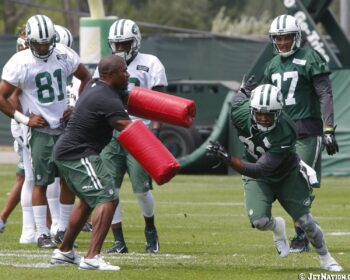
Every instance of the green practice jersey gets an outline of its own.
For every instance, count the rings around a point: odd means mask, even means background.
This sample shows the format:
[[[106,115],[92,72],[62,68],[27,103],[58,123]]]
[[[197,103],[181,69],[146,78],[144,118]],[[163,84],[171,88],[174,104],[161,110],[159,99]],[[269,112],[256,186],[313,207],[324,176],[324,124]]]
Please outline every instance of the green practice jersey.
[[[275,169],[274,175],[263,178],[263,180],[276,182],[284,178],[291,170],[295,168],[299,161],[295,147],[297,136],[294,122],[283,112],[279,119],[279,122],[275,128],[268,132],[262,132],[253,128],[249,110],[249,99],[233,107],[231,113],[231,120],[237,129],[240,141],[244,144],[245,150],[244,159],[254,164],[263,155],[268,152],[279,158],[283,159],[283,161],[276,171]]]
[[[310,48],[303,48],[298,50],[292,55],[286,58],[276,55],[269,63],[265,70],[264,77],[264,82],[273,84],[282,90],[281,91],[285,99],[285,110],[293,121],[310,118],[313,119],[322,119],[321,114],[319,98],[316,94],[313,85],[313,77],[317,75],[331,73],[327,63],[318,52]]]

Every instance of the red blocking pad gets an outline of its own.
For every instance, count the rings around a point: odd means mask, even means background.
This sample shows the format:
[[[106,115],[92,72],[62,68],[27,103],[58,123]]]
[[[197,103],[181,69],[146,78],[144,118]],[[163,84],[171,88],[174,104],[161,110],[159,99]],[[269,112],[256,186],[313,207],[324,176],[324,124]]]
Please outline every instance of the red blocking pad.
[[[159,121],[184,127],[191,127],[196,114],[196,105],[194,101],[184,98],[139,87],[133,87],[129,94],[128,105],[128,110],[129,114],[139,117],[155,121]]]
[[[117,139],[122,146],[136,159],[147,172],[156,182],[159,186],[169,181],[177,174],[180,169],[180,165],[174,157],[160,141],[150,130],[141,120],[136,120],[125,128],[118,136]]]

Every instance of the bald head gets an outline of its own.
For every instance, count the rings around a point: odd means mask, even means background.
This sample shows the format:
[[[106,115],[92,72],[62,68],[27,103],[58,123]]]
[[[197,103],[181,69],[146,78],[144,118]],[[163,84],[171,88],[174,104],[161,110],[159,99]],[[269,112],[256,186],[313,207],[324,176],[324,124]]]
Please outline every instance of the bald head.
[[[126,61],[121,57],[115,55],[111,55],[101,59],[98,65],[99,74],[100,76],[100,80],[102,80],[109,85],[118,90],[123,90],[127,89],[129,75],[127,71]]]
[[[118,56],[114,55],[110,55],[101,59],[98,65],[98,69],[99,71],[100,77],[103,77],[113,72],[117,72],[121,67],[121,66],[125,64],[125,60],[122,58]]]

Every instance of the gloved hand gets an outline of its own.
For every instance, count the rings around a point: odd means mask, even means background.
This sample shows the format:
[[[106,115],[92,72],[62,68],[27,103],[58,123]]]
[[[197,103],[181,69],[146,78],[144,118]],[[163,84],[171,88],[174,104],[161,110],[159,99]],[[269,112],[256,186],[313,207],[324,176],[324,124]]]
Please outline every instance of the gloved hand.
[[[333,128],[326,128],[323,135],[323,143],[326,149],[328,155],[333,155],[339,152],[339,147],[335,137],[335,132],[336,126]]]
[[[218,141],[209,141],[210,144],[206,147],[208,157],[209,156],[213,156],[217,158],[221,161],[227,163],[230,161],[231,157],[231,156],[225,149]]]
[[[258,84],[255,80],[255,76],[253,75],[251,75],[246,82],[246,79],[245,81],[246,76],[243,77],[241,85],[239,91],[240,91],[246,95],[248,97],[252,96],[251,95],[251,91],[253,91],[258,85]]]

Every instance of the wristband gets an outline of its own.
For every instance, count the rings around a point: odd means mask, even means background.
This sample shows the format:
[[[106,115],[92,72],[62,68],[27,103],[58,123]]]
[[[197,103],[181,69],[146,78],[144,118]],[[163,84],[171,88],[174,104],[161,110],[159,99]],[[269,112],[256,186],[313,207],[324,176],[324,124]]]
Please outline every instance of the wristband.
[[[29,117],[26,116],[20,112],[16,110],[13,115],[13,116],[16,121],[25,125],[28,125],[29,121]]]

